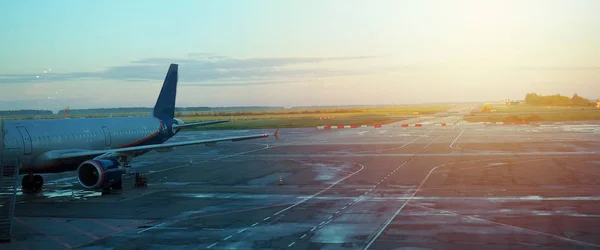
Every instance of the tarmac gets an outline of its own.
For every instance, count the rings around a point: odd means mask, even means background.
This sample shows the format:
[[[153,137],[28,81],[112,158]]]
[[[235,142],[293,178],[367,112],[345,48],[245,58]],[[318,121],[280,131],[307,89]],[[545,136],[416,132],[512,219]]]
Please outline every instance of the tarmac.
[[[152,152],[134,159],[133,170],[148,174],[149,183],[147,188],[134,188],[132,175],[125,178],[123,192],[107,195],[81,189],[72,172],[45,176],[45,188],[40,194],[18,194],[12,242],[0,245],[2,249],[310,249],[600,249],[600,180],[598,147],[600,143],[600,123],[543,123],[524,125],[496,125],[460,122],[460,115],[446,117],[434,116],[385,125],[381,128],[359,128],[330,130],[302,129],[280,129],[278,141],[273,138],[219,144],[215,147],[199,146],[180,147],[169,153]],[[274,132],[270,130],[245,130],[241,131],[203,131],[183,132],[171,141],[179,141],[220,136]],[[400,123],[423,122],[423,127],[402,128]]]

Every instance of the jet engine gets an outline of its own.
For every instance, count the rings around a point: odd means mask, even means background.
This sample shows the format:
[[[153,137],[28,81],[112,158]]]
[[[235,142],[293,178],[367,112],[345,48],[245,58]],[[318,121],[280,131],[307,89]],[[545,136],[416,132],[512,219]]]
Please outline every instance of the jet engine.
[[[78,181],[84,188],[89,189],[94,189],[107,188],[113,183],[121,180],[124,170],[119,168],[119,163],[115,160],[100,159],[98,160],[88,160],[80,164],[77,170]]]

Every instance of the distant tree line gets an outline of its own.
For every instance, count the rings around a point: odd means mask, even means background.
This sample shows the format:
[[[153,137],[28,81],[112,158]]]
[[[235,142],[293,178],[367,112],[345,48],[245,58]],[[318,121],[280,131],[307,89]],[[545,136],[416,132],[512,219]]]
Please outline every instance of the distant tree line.
[[[81,116],[83,115],[106,114],[121,114],[144,113],[151,113],[154,108],[144,107],[120,107],[118,108],[103,108],[81,109],[68,109],[69,115]],[[249,106],[243,107],[176,107],[174,111],[182,113],[197,112],[232,111],[261,110],[276,110],[285,109],[281,107]],[[50,116],[54,115],[54,112],[50,110],[43,110],[23,109],[21,110],[10,110],[0,111],[0,116]],[[55,114],[59,116],[64,116],[66,111],[60,110]]]
[[[153,108],[138,107],[136,108],[107,108],[85,109],[69,109],[68,111],[69,115],[81,115],[104,114],[121,114],[144,113],[151,113],[153,110]],[[282,107],[272,107],[253,106],[249,107],[176,107],[175,111],[179,113],[199,112],[222,111],[249,110],[261,110],[278,109],[282,109]],[[57,115],[62,116],[64,115],[64,110],[60,110],[62,111],[58,111]]]
[[[591,106],[595,106],[595,102],[582,97],[575,93],[571,98],[564,96],[558,94],[545,96],[534,93],[528,93],[525,98],[525,102],[527,105],[538,106],[584,106],[588,107]]]
[[[49,115],[53,115],[53,112],[49,110],[31,110],[26,109],[22,110],[14,110],[0,111],[0,116],[32,116]]]

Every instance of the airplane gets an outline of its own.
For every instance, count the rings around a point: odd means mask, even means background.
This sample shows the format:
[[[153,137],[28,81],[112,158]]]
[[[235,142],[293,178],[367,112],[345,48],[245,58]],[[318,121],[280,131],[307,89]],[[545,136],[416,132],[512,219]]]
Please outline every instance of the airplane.
[[[185,124],[181,119],[175,118],[175,105],[178,77],[178,64],[171,64],[168,70],[152,113],[144,117],[118,117],[75,119],[71,118],[63,119],[11,120],[0,121],[1,132],[0,142],[0,162],[5,165],[19,166],[19,172],[24,175],[21,183],[23,191],[40,191],[43,186],[43,177],[38,174],[76,171],[79,184],[85,189],[122,190],[122,176],[127,173],[133,158],[154,150],[160,152],[169,152],[175,147],[202,144],[213,146],[218,142],[256,139],[268,137],[268,134],[250,135],[165,143],[183,129],[226,122],[228,120],[220,120]]]

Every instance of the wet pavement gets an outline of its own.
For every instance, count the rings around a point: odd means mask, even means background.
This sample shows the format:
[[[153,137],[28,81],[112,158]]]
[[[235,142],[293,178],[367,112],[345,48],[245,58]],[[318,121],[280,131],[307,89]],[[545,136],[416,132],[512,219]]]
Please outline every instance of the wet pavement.
[[[401,128],[401,123],[372,128],[326,130],[306,129],[281,129],[279,141],[272,138],[232,143],[221,143],[218,147],[193,146],[178,148],[168,153],[151,152],[134,160],[133,168],[149,175],[148,188],[133,188],[133,178],[127,176],[123,193],[106,195],[80,189],[72,172],[45,176],[45,190],[38,194],[19,194],[13,231],[14,241],[0,246],[4,249],[336,249],[600,249],[600,175],[599,168],[600,123],[542,123],[526,125],[494,125],[479,123],[456,123],[457,117],[427,117],[423,127]],[[183,132],[172,140],[177,141],[249,133],[274,132],[269,130],[253,131],[209,131]],[[447,128],[435,124],[449,122]]]

